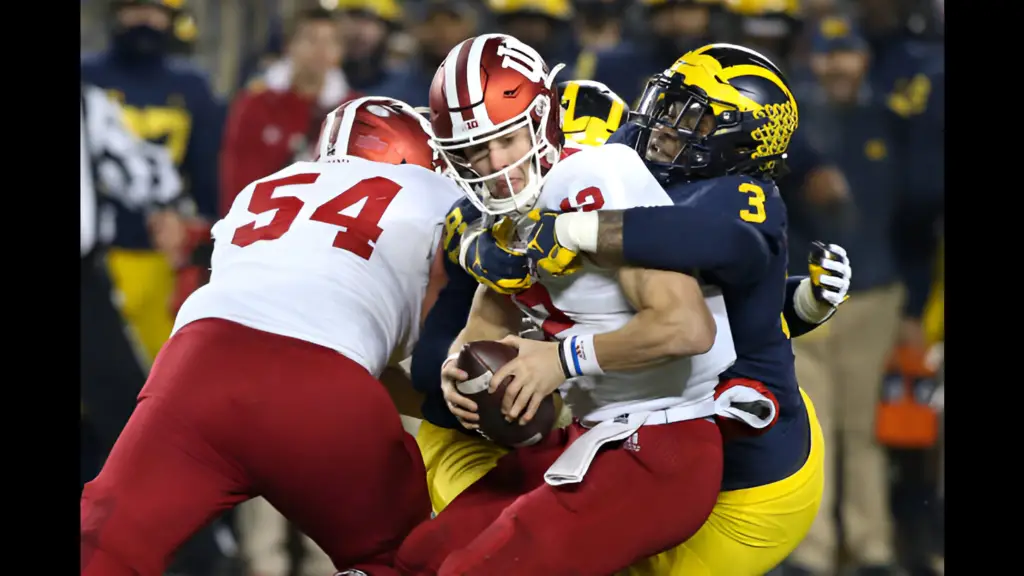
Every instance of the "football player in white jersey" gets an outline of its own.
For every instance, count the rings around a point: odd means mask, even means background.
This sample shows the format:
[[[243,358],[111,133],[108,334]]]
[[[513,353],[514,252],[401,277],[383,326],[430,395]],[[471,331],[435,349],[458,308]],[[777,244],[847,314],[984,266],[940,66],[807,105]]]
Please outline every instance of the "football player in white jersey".
[[[500,339],[519,348],[521,355],[496,373],[491,390],[507,375],[515,375],[502,401],[508,419],[530,420],[541,400],[561,387],[577,421],[567,428],[554,431],[537,445],[506,454],[493,470],[460,495],[432,521],[417,528],[401,547],[395,565],[412,574],[607,574],[689,538],[702,525],[715,503],[721,478],[721,438],[714,421],[718,375],[736,360],[723,299],[712,289],[681,273],[625,268],[612,273],[588,262],[579,275],[541,278],[511,300],[481,286],[465,329],[451,348],[454,353],[468,340]],[[631,148],[614,144],[570,153],[562,149],[555,75],[532,48],[509,36],[492,34],[471,38],[454,48],[435,76],[430,97],[434,141],[455,171],[454,177],[477,208],[491,216],[505,218],[499,232],[511,244],[530,235],[532,211],[576,208],[594,210],[672,204],[670,199]],[[515,338],[521,311],[529,315],[554,342],[535,342]],[[469,402],[453,393],[452,380],[466,378],[449,360],[444,367],[446,395],[453,404]],[[460,412],[468,422],[476,415]]]
[[[81,574],[93,576],[161,575],[172,553],[196,530],[224,511],[252,497],[262,496],[314,540],[339,569],[355,568],[377,576],[398,573],[391,567],[394,553],[408,532],[431,515],[421,456],[378,378],[392,358],[403,358],[417,337],[421,320],[444,278],[438,247],[445,213],[461,193],[451,180],[436,173],[438,157],[429,144],[429,126],[409,105],[389,99],[366,98],[346,103],[328,115],[321,132],[317,161],[297,163],[249,185],[237,196],[228,215],[215,225],[211,282],[191,295],[180,310],[172,337],[159,354],[133,414],[99,476],[87,485],[81,499]]]

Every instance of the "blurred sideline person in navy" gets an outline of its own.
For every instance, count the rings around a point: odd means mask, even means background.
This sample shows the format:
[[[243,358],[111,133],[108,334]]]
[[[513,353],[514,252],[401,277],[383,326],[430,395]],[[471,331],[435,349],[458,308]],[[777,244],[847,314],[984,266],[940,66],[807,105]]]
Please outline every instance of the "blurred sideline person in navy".
[[[128,330],[114,302],[116,296],[104,263],[106,248],[114,236],[116,224],[111,204],[115,201],[136,209],[156,210],[169,205],[180,197],[181,183],[164,148],[140,140],[126,128],[120,108],[95,86],[83,85],[81,96],[81,252],[82,258],[80,324],[80,385],[84,426],[96,443],[94,450],[82,453],[83,484],[94,476],[134,409],[135,397],[146,380],[147,363],[132,331]]]
[[[410,20],[411,28],[420,48],[413,57],[389,75],[386,82],[374,88],[374,95],[384,96],[397,99],[418,107],[427,107],[430,86],[436,71],[450,50],[461,41],[477,34],[479,15],[471,0],[428,0],[408,7],[407,10],[416,11]]]
[[[592,74],[598,53],[614,48],[622,42],[625,29],[625,15],[631,4],[628,0],[574,0],[573,5],[576,16],[573,23],[575,36],[581,50],[573,66],[577,73]]]
[[[170,333],[173,318],[172,303],[175,293],[175,272],[189,266],[192,249],[208,235],[208,225],[216,216],[217,182],[217,155],[222,115],[205,75],[186,60],[167,54],[172,45],[173,24],[185,0],[116,0],[111,3],[112,36],[110,50],[82,57],[82,80],[104,89],[123,105],[127,124],[140,138],[164,145],[184,178],[194,206],[187,218],[164,217],[148,220],[143,213],[117,202],[117,233],[108,256],[112,279],[123,295],[122,314],[136,331],[150,363]],[[155,241],[151,241],[149,228],[153,228]]]
[[[533,47],[551,67],[561,63],[569,65],[575,61],[578,51],[578,47],[570,25],[574,13],[570,0],[487,0],[486,5],[495,20],[496,32],[510,35]]]
[[[941,32],[940,15],[932,4],[929,10],[920,11],[913,0],[857,0],[859,23],[872,55],[872,65],[867,77],[875,91],[885,98],[896,113],[904,117],[923,113],[926,108],[925,104],[932,89],[931,82],[944,71],[944,45]]]
[[[930,181],[913,173],[926,166],[910,161],[912,154],[929,155],[933,164],[941,162],[941,149],[908,150],[909,134],[916,127],[891,110],[869,80],[870,48],[849,19],[829,16],[820,22],[812,43],[812,68],[820,83],[819,90],[801,99],[802,114],[811,145],[835,161],[848,180],[856,217],[828,233],[846,248],[852,261],[862,262],[851,282],[850,300],[826,328],[795,342],[797,377],[818,405],[822,428],[832,456],[841,453],[842,497],[840,504],[844,540],[857,574],[892,574],[895,568],[886,453],[875,440],[874,421],[882,376],[889,355],[901,334],[901,319],[919,317],[930,288],[930,276],[920,282],[911,272],[930,263],[935,247],[910,246],[933,235],[919,224],[934,212],[935,196],[943,191],[926,188]],[[794,574],[837,574],[838,531],[831,516],[837,496],[835,477],[827,474],[822,504],[817,518],[806,539],[792,556]],[[795,268],[808,245],[795,239],[789,245]]]
[[[389,83],[392,71],[387,62],[391,37],[401,26],[404,13],[402,3],[397,0],[339,0],[336,7],[340,12],[339,25],[344,45],[345,56],[342,67],[345,76],[353,89],[368,95],[382,95],[379,88]]]
[[[598,54],[591,70],[579,67],[570,77],[581,80],[592,79],[607,85],[609,89],[631,103],[637,99],[651,76],[664,70],[667,63],[671,63],[687,52],[710,42],[711,19],[720,11],[721,0],[640,0],[646,11],[646,20],[650,33],[642,39],[624,41],[616,47]]]
[[[799,38],[804,21],[801,16],[799,0],[724,0],[723,4],[729,16],[729,21],[737,31],[736,43],[760,52],[787,71],[788,65]]]

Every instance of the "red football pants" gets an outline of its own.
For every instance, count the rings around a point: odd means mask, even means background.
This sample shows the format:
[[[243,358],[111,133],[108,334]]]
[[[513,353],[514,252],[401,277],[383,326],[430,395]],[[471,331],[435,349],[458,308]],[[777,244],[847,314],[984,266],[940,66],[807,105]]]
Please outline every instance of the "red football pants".
[[[577,424],[550,434],[541,444],[508,453],[490,472],[455,499],[434,519],[418,526],[401,546],[395,564],[406,575],[535,576],[606,576],[637,561],[686,541],[701,527],[710,514],[718,496],[722,473],[722,440],[717,426],[706,419],[640,428],[630,446],[620,442],[600,450],[581,484],[553,487],[543,483],[543,474],[567,446],[586,430]]]
[[[302,341],[255,330],[227,321],[211,319],[190,323],[171,338],[159,354],[135,410],[97,478],[85,486],[81,501],[81,574],[92,576],[160,576],[176,549],[195,532],[224,511],[252,497],[262,496],[322,547],[339,569],[358,567],[376,576],[397,574],[390,564],[403,538],[421,521],[429,519],[431,509],[421,456],[413,438],[404,432],[397,412],[382,385],[362,367],[334,351]]]

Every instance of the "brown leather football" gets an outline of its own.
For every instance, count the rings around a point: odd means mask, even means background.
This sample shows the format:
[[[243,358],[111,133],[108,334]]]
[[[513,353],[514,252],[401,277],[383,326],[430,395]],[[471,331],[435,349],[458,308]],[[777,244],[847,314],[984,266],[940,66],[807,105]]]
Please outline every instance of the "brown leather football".
[[[506,388],[511,381],[511,377],[502,382],[493,393],[487,392],[492,375],[518,355],[516,348],[494,341],[476,341],[464,345],[456,362],[456,366],[468,374],[468,380],[456,384],[459,392],[476,403],[478,408],[480,432],[494,442],[512,448],[532,445],[538,442],[553,429],[557,414],[554,395],[548,396],[540,405],[533,419],[524,425],[506,421],[500,409]]]

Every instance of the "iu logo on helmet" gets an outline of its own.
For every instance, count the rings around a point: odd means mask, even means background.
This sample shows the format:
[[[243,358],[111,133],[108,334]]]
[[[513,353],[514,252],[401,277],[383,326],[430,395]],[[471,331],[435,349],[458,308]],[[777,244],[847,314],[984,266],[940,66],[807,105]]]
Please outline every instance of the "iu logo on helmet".
[[[533,48],[513,38],[506,38],[497,49],[497,55],[503,57],[502,67],[516,70],[533,83],[542,83],[546,80],[545,66],[542,58]]]

